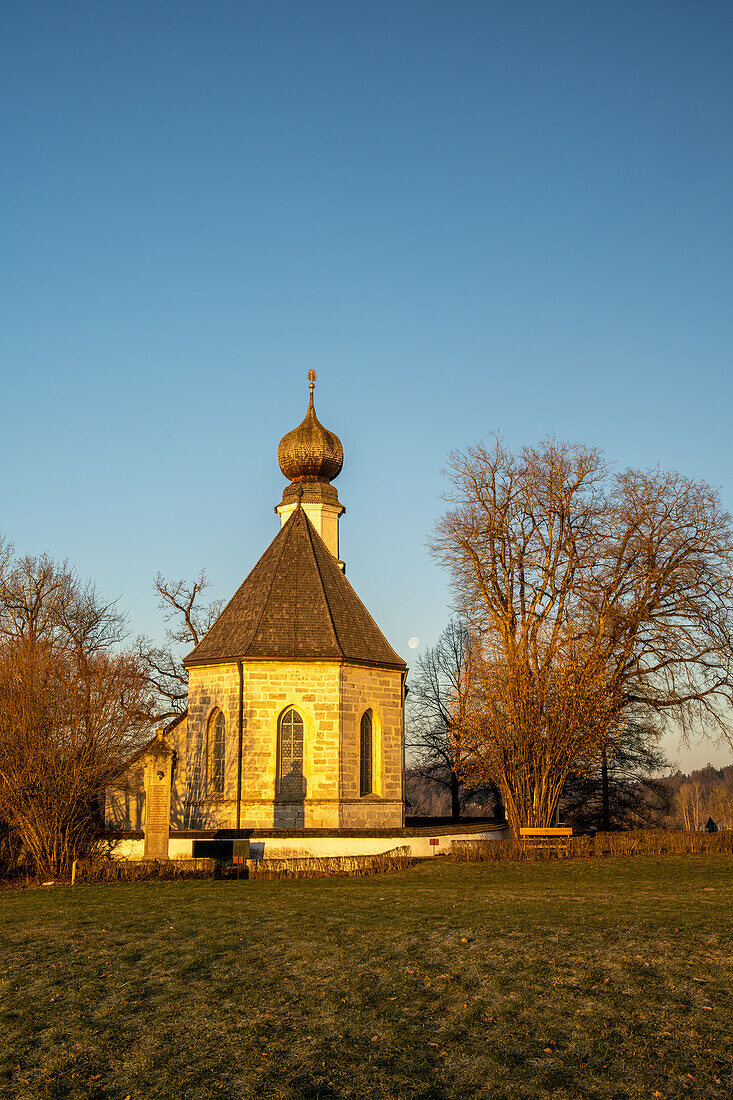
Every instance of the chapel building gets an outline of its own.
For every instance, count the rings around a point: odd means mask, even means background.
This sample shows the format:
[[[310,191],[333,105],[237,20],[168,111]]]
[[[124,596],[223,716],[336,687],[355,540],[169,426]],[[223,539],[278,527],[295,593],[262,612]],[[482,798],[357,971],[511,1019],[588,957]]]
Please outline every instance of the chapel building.
[[[341,440],[321,425],[315,413],[313,394],[316,373],[310,371],[310,398],[304,421],[281,439],[278,450],[279,467],[289,482],[276,509],[282,523],[279,532],[204,637],[184,661],[189,677],[188,712],[164,736],[174,762],[170,782],[171,830],[306,829],[389,829],[404,826],[404,709],[406,665],[388,643],[347,579],[339,551],[339,520],[344,511],[333,482],[343,466]],[[133,821],[124,822],[113,812],[110,826],[136,828]]]

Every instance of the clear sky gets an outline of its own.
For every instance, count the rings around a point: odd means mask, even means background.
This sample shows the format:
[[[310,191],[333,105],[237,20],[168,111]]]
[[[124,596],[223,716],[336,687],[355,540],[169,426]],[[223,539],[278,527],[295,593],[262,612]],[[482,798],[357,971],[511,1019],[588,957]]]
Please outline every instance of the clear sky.
[[[719,486],[727,507],[733,506],[732,411],[733,285],[733,5],[727,2],[383,2],[5,2],[0,7],[0,348],[2,376],[0,528],[19,550],[66,557],[129,611],[131,632],[163,633],[151,586],[155,572],[189,577],[205,564],[215,594],[229,598],[278,529],[273,509],[285,484],[276,464],[277,440],[305,414],[308,368],[317,369],[317,414],[344,443],[342,546],[349,578],[399,653],[414,662],[408,638],[432,645],[449,616],[449,592],[425,545],[447,486],[441,471],[446,455],[499,429],[516,448],[550,434],[602,447],[619,465],[674,467]],[[689,756],[669,746],[684,767],[731,754],[705,746]]]

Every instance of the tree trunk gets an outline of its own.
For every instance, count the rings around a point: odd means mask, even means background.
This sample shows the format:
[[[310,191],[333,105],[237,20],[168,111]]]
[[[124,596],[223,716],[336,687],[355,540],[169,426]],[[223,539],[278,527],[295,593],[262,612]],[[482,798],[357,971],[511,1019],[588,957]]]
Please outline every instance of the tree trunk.
[[[451,812],[451,818],[455,820],[461,817],[461,807],[459,795],[460,789],[460,782],[459,778],[454,771],[451,771],[450,776]]]
[[[492,783],[490,786],[491,793],[494,798],[494,817],[499,820],[504,819],[506,815],[500,790],[497,785]]]
[[[527,779],[526,773],[516,773],[512,775],[505,775],[499,784],[507,818],[511,829],[515,836],[520,836],[520,829],[524,827],[545,829],[555,825],[555,813],[566,776],[551,778]]]
[[[602,751],[601,777],[602,783],[602,831],[607,832],[610,828],[610,809],[609,786],[607,751],[605,744]]]

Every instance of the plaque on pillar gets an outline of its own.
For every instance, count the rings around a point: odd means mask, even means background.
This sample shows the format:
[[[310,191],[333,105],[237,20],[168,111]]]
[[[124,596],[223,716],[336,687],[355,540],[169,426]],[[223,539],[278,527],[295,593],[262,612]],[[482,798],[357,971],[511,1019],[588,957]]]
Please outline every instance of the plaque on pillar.
[[[165,742],[163,732],[159,730],[145,757],[145,773],[146,813],[144,835],[144,859],[168,859],[169,849],[170,806],[173,751]]]

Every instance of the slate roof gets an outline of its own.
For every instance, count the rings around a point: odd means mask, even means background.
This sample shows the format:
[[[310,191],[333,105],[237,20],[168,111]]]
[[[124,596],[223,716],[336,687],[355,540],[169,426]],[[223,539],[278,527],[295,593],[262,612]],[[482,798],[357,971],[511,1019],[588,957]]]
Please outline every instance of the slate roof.
[[[356,594],[302,508],[297,507],[205,636],[183,662],[187,667],[246,659],[331,659],[402,670],[407,666],[390,646]]]

